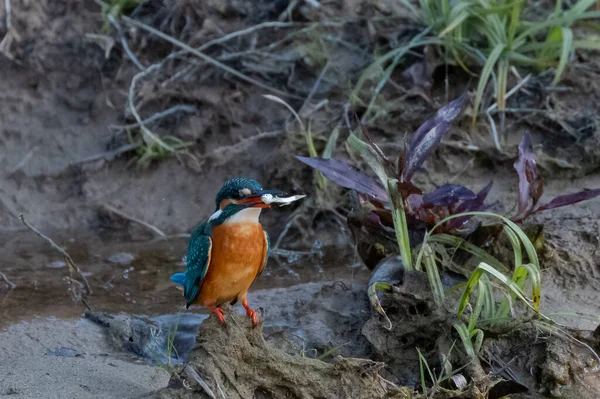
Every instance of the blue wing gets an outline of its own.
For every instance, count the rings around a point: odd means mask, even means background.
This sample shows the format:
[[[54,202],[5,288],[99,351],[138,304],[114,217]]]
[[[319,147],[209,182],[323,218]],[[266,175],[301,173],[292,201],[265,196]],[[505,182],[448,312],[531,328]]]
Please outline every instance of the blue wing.
[[[203,279],[204,279],[210,263],[212,244],[211,238],[206,233],[205,225],[203,224],[193,231],[188,244],[186,267],[186,273],[177,273],[171,277],[171,281],[184,286],[184,294],[187,308],[191,305],[198,294]]]

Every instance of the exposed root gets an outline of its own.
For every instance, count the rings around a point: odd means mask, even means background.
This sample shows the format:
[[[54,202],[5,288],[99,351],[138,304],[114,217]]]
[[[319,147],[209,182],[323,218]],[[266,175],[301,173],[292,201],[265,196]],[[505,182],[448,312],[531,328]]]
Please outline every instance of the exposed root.
[[[184,369],[185,373],[195,381],[198,383],[198,384],[205,392],[211,399],[216,399],[216,397],[212,390],[210,388],[206,383],[198,374],[194,369],[194,368],[188,365]]]

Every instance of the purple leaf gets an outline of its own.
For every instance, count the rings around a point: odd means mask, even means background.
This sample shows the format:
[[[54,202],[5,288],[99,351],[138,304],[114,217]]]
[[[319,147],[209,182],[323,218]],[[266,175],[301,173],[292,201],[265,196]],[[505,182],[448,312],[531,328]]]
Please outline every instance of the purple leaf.
[[[360,193],[365,194],[372,198],[380,201],[387,202],[388,198],[386,191],[376,180],[365,174],[353,166],[347,163],[333,159],[328,159],[305,157],[296,156],[296,158],[306,164],[320,171],[326,177],[342,187],[353,189]]]
[[[404,160],[404,167],[402,174],[404,181],[409,181],[430,154],[439,144],[444,135],[449,132],[452,122],[461,112],[463,105],[467,98],[466,93],[453,101],[439,109],[435,116],[427,121],[415,132],[413,136]]]
[[[580,192],[569,194],[559,196],[555,198],[547,204],[540,206],[535,212],[551,209],[573,204],[600,196],[600,189],[594,189],[592,190],[585,190]]]
[[[434,206],[447,206],[456,203],[460,201],[473,200],[477,199],[477,195],[470,190],[463,186],[452,184],[446,184],[441,186],[431,193],[423,196],[423,208],[430,208]]]
[[[538,202],[543,192],[543,185],[541,177],[538,173],[530,135],[527,131],[518,147],[519,153],[518,160],[513,164],[518,174],[519,178],[519,188],[518,215],[528,215]]]
[[[493,185],[493,181],[490,181],[485,187],[478,192],[476,198],[471,200],[467,200],[458,205],[451,214],[458,214],[466,212],[480,211],[484,211],[490,208],[493,205],[485,205],[484,202],[488,195]],[[448,224],[451,229],[457,229],[466,224],[473,216],[464,216],[449,220]]]
[[[484,202],[488,195],[493,185],[493,181],[492,180],[481,190],[477,194],[476,198],[471,200],[467,200],[458,205],[454,212],[456,214],[465,212],[481,210],[484,204]]]

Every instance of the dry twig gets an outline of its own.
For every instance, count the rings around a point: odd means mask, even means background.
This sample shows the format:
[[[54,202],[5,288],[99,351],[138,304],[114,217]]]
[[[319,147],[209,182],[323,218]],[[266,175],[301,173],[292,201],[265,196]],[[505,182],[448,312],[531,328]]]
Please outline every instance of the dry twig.
[[[107,210],[114,213],[127,220],[134,222],[143,226],[150,230],[162,238],[167,237],[166,234],[156,227],[148,223],[134,217],[128,215],[108,204],[101,205]]]
[[[137,110],[135,104],[135,98],[136,94],[135,91],[138,80],[154,71],[159,69],[164,61],[160,62],[152,65],[145,70],[137,74],[133,77],[129,91],[129,104],[131,111],[134,116],[144,135],[148,137],[155,142],[165,149],[170,152],[176,152],[173,148],[165,143],[157,136],[146,127]]]
[[[122,19],[132,25],[153,34],[194,55],[200,58],[204,61],[217,67],[251,84],[281,96],[297,99],[304,99],[300,97],[271,87],[236,70],[184,43],[145,24],[123,15]]]
[[[143,71],[146,69],[131,50],[127,42],[124,34],[120,25],[113,15],[109,13],[108,18],[111,24],[116,28],[120,38],[120,40],[124,50],[136,67]]]
[[[180,104],[169,108],[166,110],[156,113],[141,122],[145,125],[156,121],[172,114],[179,112],[195,113],[199,110],[191,105]],[[110,128],[117,130],[133,129],[142,126],[138,123],[132,123],[134,124],[118,125],[109,125]]]
[[[1,272],[0,273],[0,279],[4,281],[8,286],[10,289],[14,289],[17,287],[16,284],[12,283],[6,276],[6,275]]]
[[[27,228],[46,241],[63,256],[69,269],[70,278],[67,278],[72,287],[74,282],[79,283],[82,287],[81,292],[87,295],[92,294],[92,290],[86,278],[67,252],[56,244],[53,240],[43,234],[33,226],[27,222],[22,214],[19,215],[21,221]],[[81,300],[88,309],[91,310],[84,298],[76,294],[74,289],[73,293],[76,299]],[[74,278],[75,275],[80,281]],[[81,280],[84,283],[80,283]]]

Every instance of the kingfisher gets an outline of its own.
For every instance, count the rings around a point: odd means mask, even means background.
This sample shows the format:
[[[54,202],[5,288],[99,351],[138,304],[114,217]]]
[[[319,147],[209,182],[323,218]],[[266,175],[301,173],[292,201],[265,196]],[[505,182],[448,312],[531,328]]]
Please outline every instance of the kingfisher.
[[[234,304],[240,300],[254,327],[258,322],[256,311],[249,307],[247,300],[247,291],[263,270],[267,261],[270,243],[268,233],[264,231],[259,219],[262,209],[269,208],[273,205],[286,205],[304,196],[298,195],[289,197],[286,193],[276,190],[263,190],[260,184],[255,180],[247,178],[235,178],[226,182],[216,196],[216,210],[205,222],[198,225],[192,232],[188,244],[185,273],[177,273],[171,276],[171,281],[183,286],[187,309],[193,304],[198,304],[206,307],[217,316],[221,323],[225,323],[225,317],[220,306],[226,303]]]

